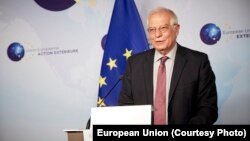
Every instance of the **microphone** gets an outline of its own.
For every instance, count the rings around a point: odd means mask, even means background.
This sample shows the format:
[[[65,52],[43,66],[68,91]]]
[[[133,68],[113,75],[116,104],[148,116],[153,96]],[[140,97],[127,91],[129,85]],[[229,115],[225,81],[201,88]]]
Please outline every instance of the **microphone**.
[[[112,91],[121,80],[122,80],[123,76],[122,74],[118,79],[114,85],[102,99],[98,105],[97,107],[101,107],[102,104],[106,98],[110,95]]]
[[[101,105],[104,101],[111,93],[112,91],[123,78],[123,75],[121,75],[118,79],[113,86],[112,88],[111,86],[111,88],[106,95],[105,95],[97,106],[97,107],[101,107]],[[91,118],[91,116],[88,120],[86,127],[86,129],[90,129]]]

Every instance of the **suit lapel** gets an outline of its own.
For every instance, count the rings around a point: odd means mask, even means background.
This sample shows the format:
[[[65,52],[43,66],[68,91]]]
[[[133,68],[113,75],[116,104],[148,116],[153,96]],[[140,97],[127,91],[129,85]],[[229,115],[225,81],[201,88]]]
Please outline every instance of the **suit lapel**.
[[[151,104],[152,106],[153,104],[153,68],[154,54],[155,50],[153,48],[147,55],[145,59],[144,66],[144,73],[145,77],[143,78],[145,78],[144,82],[145,80],[146,89],[145,93],[147,97],[147,103]]]
[[[173,71],[172,78],[170,86],[169,99],[169,104],[171,100],[174,92],[176,88],[178,82],[180,78],[181,74],[183,70],[187,60],[186,61],[185,52],[184,53],[183,48],[179,45],[177,45],[177,50],[175,60]]]

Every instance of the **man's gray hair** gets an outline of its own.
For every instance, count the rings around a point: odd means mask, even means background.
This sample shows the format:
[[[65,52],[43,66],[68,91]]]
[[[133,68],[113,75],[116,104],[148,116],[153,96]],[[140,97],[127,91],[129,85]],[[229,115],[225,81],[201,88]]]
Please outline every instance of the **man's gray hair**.
[[[170,23],[171,25],[178,24],[178,19],[175,13],[170,9],[163,7],[159,7],[155,9],[150,12],[148,17],[147,24],[149,24],[149,19],[152,15],[156,13],[163,12],[170,13],[171,15],[171,19]]]

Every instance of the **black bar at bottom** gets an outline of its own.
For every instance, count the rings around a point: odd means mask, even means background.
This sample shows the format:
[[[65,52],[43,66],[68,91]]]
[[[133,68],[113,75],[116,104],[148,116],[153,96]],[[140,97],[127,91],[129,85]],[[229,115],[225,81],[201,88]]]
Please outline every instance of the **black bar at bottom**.
[[[107,140],[112,141],[123,141],[134,138],[139,140],[142,139],[154,139],[158,141],[169,139],[173,140],[180,139],[180,140],[187,139],[209,139],[207,140],[214,139],[229,139],[245,140],[249,140],[249,125],[93,125],[93,141]]]

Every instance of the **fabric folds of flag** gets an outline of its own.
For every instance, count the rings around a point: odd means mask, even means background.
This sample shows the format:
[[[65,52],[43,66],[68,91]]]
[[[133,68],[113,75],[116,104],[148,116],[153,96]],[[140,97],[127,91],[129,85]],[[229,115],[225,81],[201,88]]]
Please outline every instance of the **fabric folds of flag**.
[[[116,84],[122,75],[124,74],[127,60],[130,56],[143,51],[149,49],[148,43],[142,23],[134,1],[135,0],[116,0],[114,6],[110,24],[104,48],[104,52],[101,69],[101,72],[99,80],[98,106],[114,106],[118,105],[118,99],[122,84],[121,80],[116,86]],[[110,93],[104,100],[103,98],[110,92]]]

